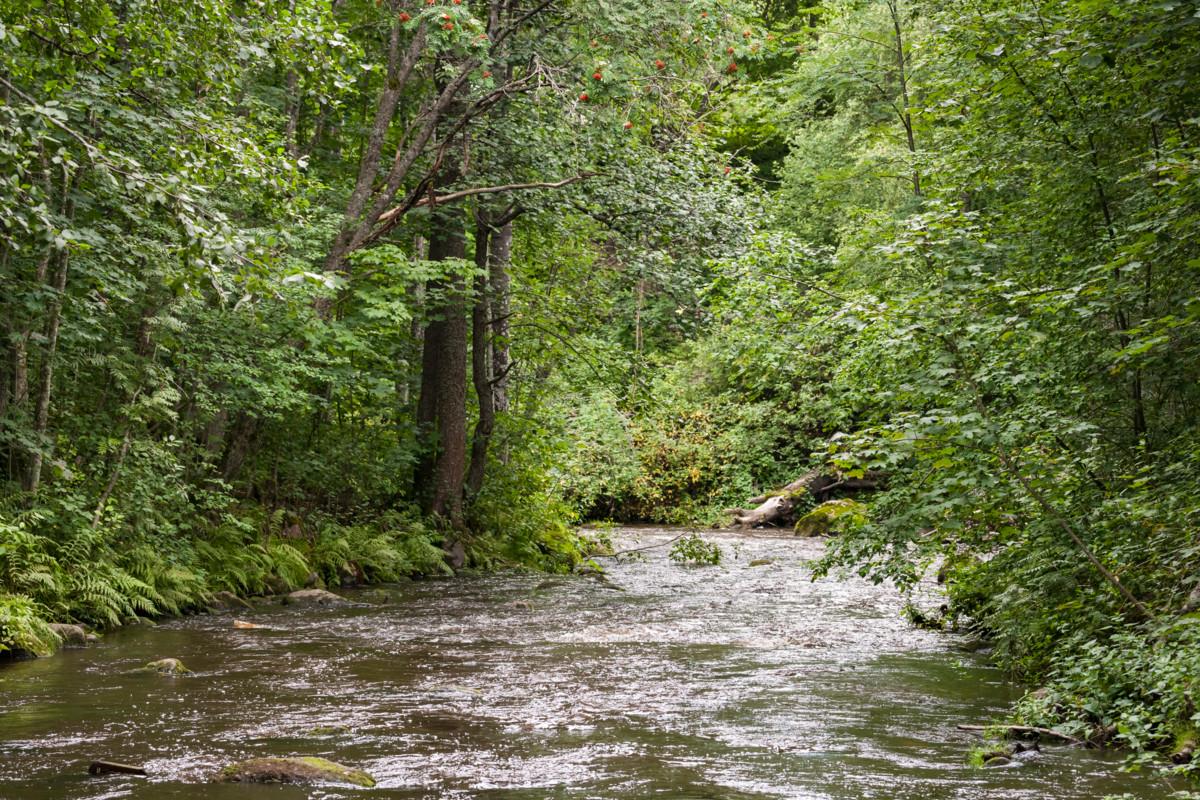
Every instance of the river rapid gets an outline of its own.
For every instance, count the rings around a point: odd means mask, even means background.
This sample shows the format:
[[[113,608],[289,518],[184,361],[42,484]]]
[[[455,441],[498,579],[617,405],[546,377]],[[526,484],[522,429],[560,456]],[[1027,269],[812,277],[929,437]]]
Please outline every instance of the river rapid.
[[[711,533],[725,555],[718,567],[682,567],[669,561],[666,546],[645,550],[643,559],[609,565],[608,578],[507,573],[419,581],[388,587],[389,603],[371,591],[347,596],[373,602],[340,609],[267,606],[235,615],[265,627],[234,630],[232,613],[193,617],[111,633],[101,644],[48,658],[0,666],[0,799],[13,800],[396,798],[612,798],[880,800],[1090,800],[1121,792],[1139,800],[1165,797],[1169,789],[1154,777],[1123,774],[1116,755],[1054,746],[1003,768],[974,769],[965,762],[973,737],[954,728],[957,723],[983,723],[999,716],[1019,692],[954,636],[914,630],[900,616],[901,601],[893,589],[857,579],[811,581],[807,563],[822,553],[821,541],[788,537]],[[368,771],[379,783],[375,788],[213,785],[205,781],[224,764],[264,755],[318,755]],[[679,531],[643,527],[615,532],[622,548],[664,544]],[[87,776],[87,764],[97,758],[143,765],[150,777]],[[195,674],[175,677],[130,672],[150,660],[179,657]]]

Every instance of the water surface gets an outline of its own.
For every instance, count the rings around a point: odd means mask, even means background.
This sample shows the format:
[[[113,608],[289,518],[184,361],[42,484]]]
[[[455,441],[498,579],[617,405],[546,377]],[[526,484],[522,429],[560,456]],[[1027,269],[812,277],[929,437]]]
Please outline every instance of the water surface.
[[[666,548],[648,549],[643,560],[611,565],[608,580],[512,573],[413,582],[390,588],[392,603],[340,609],[266,607],[236,615],[267,627],[233,630],[232,615],[201,616],[111,634],[97,647],[0,667],[0,799],[17,800],[149,798],[271,800],[310,798],[613,798],[880,800],[1089,800],[1125,791],[1140,800],[1165,797],[1168,788],[1154,778],[1122,774],[1113,755],[1055,747],[1006,768],[972,770],[964,759],[973,737],[955,730],[956,722],[985,722],[1002,713],[1018,691],[953,637],[914,630],[900,618],[896,592],[855,579],[811,581],[805,564],[822,552],[818,540],[708,533],[725,551],[720,567],[684,568],[669,562]],[[367,770],[379,781],[376,789],[221,785],[205,783],[214,770],[235,760],[266,755],[318,755]],[[88,777],[86,766],[95,757],[143,765],[151,777]],[[174,678],[128,671],[164,656],[181,658],[196,674]],[[677,531],[632,528],[618,534],[625,547],[667,542]]]

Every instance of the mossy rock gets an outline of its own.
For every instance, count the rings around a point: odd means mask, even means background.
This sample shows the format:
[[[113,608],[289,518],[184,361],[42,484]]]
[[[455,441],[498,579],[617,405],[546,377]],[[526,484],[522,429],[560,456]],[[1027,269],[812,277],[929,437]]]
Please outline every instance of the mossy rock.
[[[323,737],[340,735],[349,733],[351,729],[348,725],[335,724],[331,725],[321,725],[313,727],[307,731],[307,736]]]
[[[844,498],[828,501],[817,506],[798,520],[795,525],[794,531],[797,536],[810,537],[828,535],[864,524],[867,519],[867,507],[856,501]]]
[[[74,624],[56,623],[50,623],[49,627],[60,639],[63,647],[85,647],[91,640],[86,629],[79,625]]]
[[[347,605],[351,602],[344,597],[322,589],[303,589],[286,594],[281,602],[285,605],[310,606],[310,605],[333,606]]]
[[[225,767],[214,779],[221,782],[300,784],[339,783],[371,788],[375,786],[375,780],[367,773],[318,757],[297,757],[279,758],[271,757],[252,759]]]
[[[253,605],[244,599],[229,591],[219,591],[212,594],[208,605],[210,609],[218,611],[231,610],[238,609],[247,610],[254,609]]]
[[[173,658],[166,658],[149,663],[134,671],[139,672],[156,673],[166,675],[184,675],[192,673],[179,659]]]

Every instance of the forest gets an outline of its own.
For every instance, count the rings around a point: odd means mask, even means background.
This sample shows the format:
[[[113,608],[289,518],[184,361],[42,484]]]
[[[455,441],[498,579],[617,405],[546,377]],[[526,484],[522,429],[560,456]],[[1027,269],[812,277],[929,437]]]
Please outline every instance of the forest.
[[[1186,0],[0,0],[0,653],[49,655],[61,644],[51,622],[104,630],[203,610],[218,591],[246,597],[477,569],[568,573],[594,561],[587,521],[726,528],[759,502],[781,510],[743,523],[829,534],[815,577],[860,576],[909,593],[936,579],[945,597],[936,611],[909,606],[912,624],[979,636],[995,664],[1028,690],[1005,719],[1128,752],[1130,762],[1192,776],[1200,731],[1200,10]]]

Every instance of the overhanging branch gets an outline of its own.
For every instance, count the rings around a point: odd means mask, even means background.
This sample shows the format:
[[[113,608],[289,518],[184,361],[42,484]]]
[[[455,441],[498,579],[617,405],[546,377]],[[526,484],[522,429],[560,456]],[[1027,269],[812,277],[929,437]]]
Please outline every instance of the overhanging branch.
[[[410,205],[401,205],[387,211],[380,216],[378,221],[379,225],[386,225],[413,208],[438,205],[457,201],[472,196],[539,189],[558,189],[594,177],[600,173],[583,172],[577,175],[556,182],[540,182],[520,183],[470,188],[440,195],[428,194]]]

